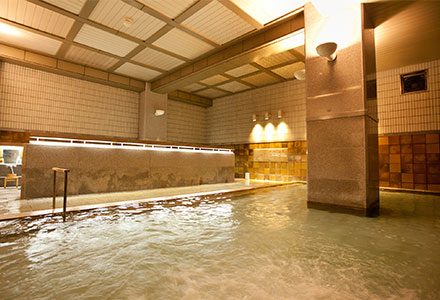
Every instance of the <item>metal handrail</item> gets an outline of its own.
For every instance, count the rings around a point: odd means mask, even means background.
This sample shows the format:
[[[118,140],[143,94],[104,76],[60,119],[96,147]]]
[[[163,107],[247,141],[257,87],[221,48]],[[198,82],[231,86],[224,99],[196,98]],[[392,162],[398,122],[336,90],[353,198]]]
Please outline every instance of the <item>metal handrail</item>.
[[[64,173],[64,190],[63,209],[63,222],[65,222],[66,218],[67,195],[67,189],[68,173],[71,171],[68,169],[60,168],[56,167],[52,167],[52,171],[54,171],[53,184],[53,210],[55,210],[56,194],[56,174],[57,172]]]

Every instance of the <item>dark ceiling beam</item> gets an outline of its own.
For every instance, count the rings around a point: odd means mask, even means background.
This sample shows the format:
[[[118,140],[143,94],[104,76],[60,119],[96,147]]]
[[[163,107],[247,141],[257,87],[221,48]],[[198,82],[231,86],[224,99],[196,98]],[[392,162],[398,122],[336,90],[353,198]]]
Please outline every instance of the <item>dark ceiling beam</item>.
[[[49,33],[30,27],[29,26],[14,22],[4,18],[0,17],[0,19],[2,22],[12,26],[17,27],[26,31],[27,31],[52,39],[62,42],[65,40],[65,39],[59,36]]]
[[[305,55],[294,49],[289,49],[291,50],[288,50],[292,55],[296,57],[299,61],[304,62],[305,62]]]
[[[153,92],[165,93],[182,88],[187,85],[204,79],[217,74],[223,73],[229,70],[250,62],[258,60],[258,58],[270,55],[277,51],[277,43],[289,37],[304,28],[304,14],[302,10],[297,14],[289,17],[280,22],[263,29],[240,40],[226,48],[223,48],[188,65],[186,65],[171,73],[163,76],[152,82],[151,87]],[[273,76],[281,79],[286,80],[277,74]]]
[[[200,0],[194,4],[178,16],[174,19],[177,23],[181,23],[196,13],[209,4],[213,0]]]
[[[256,86],[252,84],[242,80],[241,78],[248,76],[250,74],[246,74],[246,76],[238,77],[234,77],[225,73],[222,73],[222,75],[228,78],[229,78],[229,80],[225,82],[222,83],[222,84],[234,81],[236,81],[240,83],[250,87],[251,88],[256,88]],[[256,74],[256,72],[251,73],[254,74]]]
[[[72,63],[53,57],[47,56],[47,54],[43,55],[37,52],[25,50],[4,44],[0,44],[1,48],[7,47],[8,49],[0,55],[0,61],[4,61],[47,72],[98,83],[139,92],[143,91],[145,88],[145,82],[140,80],[117,74],[106,72],[95,68],[82,65],[76,63]]]
[[[96,49],[89,46],[70,41],[55,35],[36,29],[17,23],[4,19],[0,17],[1,21],[8,24],[19,28],[45,37],[59,41],[67,45],[67,46],[74,45],[74,46],[111,57],[121,61],[123,65],[123,63],[128,62],[154,70],[163,73],[167,71],[156,67],[141,63],[130,60],[105,51]],[[70,61],[62,57],[54,56],[62,60]],[[39,53],[39,51],[32,49],[27,49],[34,52]],[[108,72],[113,72],[108,70],[104,70]],[[41,54],[47,55],[47,53],[43,53]],[[11,44],[11,46],[16,46]],[[77,61],[73,63],[78,63]]]
[[[81,22],[77,20],[75,20],[66,37],[65,40],[62,44],[58,50],[56,55],[55,56],[59,58],[64,58],[64,57],[68,50],[70,46],[70,43],[66,43],[66,41],[72,42],[82,27],[84,23]],[[88,18],[98,3],[100,1],[96,0],[87,0],[81,10],[79,16],[86,19]]]
[[[220,45],[210,39],[191,30],[177,22],[171,19],[157,11],[151,8],[146,5],[139,6],[139,3],[133,0],[122,0],[123,2],[152,16],[164,22],[193,36],[215,47],[219,47]],[[201,8],[210,2],[212,0],[205,0],[201,2],[209,2],[204,5],[199,7]],[[191,15],[197,11],[198,9],[191,13]],[[190,8],[187,10],[191,10],[191,6]]]
[[[241,18],[251,25],[257,29],[261,29],[265,26],[259,22],[252,17],[243,10],[233,2],[229,0],[218,0],[219,2],[232,11]]]
[[[261,71],[265,73],[270,76],[282,81],[285,81],[285,78],[277,74],[266,68],[255,62],[252,62],[249,64],[257,68]]]
[[[92,26],[112,34],[119,36],[128,40],[144,46],[149,47],[166,54],[185,61],[190,61],[189,59],[181,56],[174,53],[152,45],[154,41],[150,38],[145,41],[143,41],[137,38],[122,32],[118,31],[114,29],[95,22],[55,6],[40,0],[27,0],[34,4],[45,8],[75,20],[75,21]],[[160,36],[156,35],[155,38],[157,39],[165,33],[162,31]],[[105,53],[107,53],[103,51],[99,50]]]
[[[206,108],[212,106],[212,99],[189,93],[182,91],[178,90],[180,91],[175,91],[168,93],[168,99],[169,99],[186,103]]]
[[[226,94],[228,95],[232,95],[233,93],[233,92],[223,89],[217,86],[213,86],[210,88],[221,92],[227,93]],[[222,82],[223,85],[226,82]]]

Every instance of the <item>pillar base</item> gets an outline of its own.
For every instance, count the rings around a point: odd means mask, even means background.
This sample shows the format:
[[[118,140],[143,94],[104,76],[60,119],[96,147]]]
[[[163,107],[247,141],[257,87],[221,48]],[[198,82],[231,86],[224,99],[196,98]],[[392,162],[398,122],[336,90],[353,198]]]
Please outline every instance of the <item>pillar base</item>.
[[[326,203],[307,201],[307,208],[329,211],[329,212],[342,213],[350,214],[359,216],[368,217],[375,217],[379,216],[379,203],[375,203],[368,208],[360,208],[344,206]]]

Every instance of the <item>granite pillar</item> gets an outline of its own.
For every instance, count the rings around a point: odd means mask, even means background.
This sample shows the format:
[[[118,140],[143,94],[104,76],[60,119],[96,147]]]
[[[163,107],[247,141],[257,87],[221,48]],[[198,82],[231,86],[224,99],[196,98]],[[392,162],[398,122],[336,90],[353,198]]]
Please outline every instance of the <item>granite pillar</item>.
[[[160,141],[167,141],[167,108],[168,94],[162,94],[156,93],[151,91],[150,83],[146,83],[145,91],[140,94],[139,117],[139,140]],[[165,112],[164,115],[158,116],[154,115],[156,110],[162,110]]]
[[[364,12],[363,3],[349,7],[339,8],[327,14],[309,1],[305,6],[306,60],[307,133],[308,155],[307,177],[308,187],[308,207],[313,208],[344,211],[367,215],[375,215],[378,211],[379,204],[378,181],[377,109],[374,93],[367,98],[367,80],[373,87],[375,78],[374,29],[370,27]],[[328,61],[316,53],[316,46],[326,42],[336,42],[338,45],[336,61]]]

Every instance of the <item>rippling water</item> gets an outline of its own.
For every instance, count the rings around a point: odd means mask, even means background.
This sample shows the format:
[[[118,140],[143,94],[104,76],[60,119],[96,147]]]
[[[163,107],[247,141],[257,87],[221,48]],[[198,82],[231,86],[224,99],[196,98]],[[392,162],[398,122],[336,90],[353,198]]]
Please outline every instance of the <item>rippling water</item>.
[[[306,209],[306,186],[288,186],[263,190],[238,196],[185,199],[169,203],[163,202],[72,214],[66,223],[60,222],[60,217],[0,222],[0,299],[440,299],[440,197],[398,193],[381,193],[381,217],[369,218]]]

